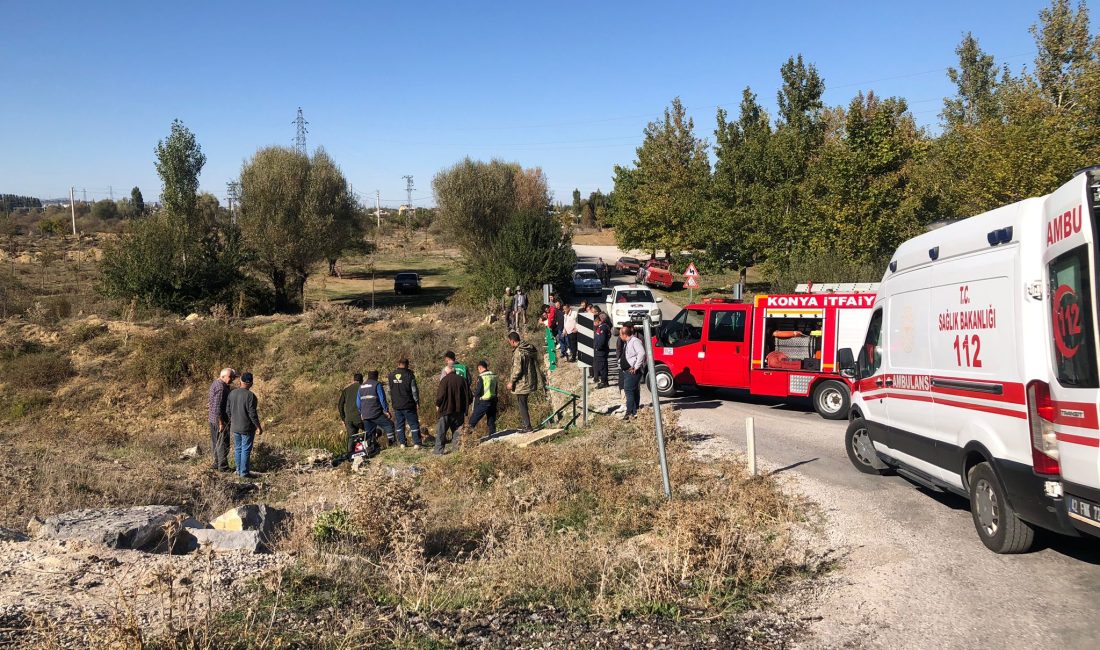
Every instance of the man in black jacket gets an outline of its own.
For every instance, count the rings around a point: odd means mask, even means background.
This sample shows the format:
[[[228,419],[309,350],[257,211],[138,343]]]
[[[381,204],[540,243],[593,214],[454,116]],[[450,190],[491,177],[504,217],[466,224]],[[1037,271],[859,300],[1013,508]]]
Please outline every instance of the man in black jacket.
[[[262,435],[263,431],[257,411],[258,401],[254,393],[250,390],[253,383],[253,375],[249,372],[245,372],[240,376],[241,386],[230,393],[227,399],[227,411],[230,422],[230,430],[232,434],[237,474],[243,478],[252,478],[249,468],[250,455],[256,435]]]
[[[608,365],[608,360],[612,330],[605,313],[599,313],[596,318],[593,347],[593,378],[596,389],[605,388],[609,386]]]
[[[339,417],[345,426],[348,438],[348,457],[350,458],[354,450],[353,438],[363,429],[363,422],[357,406],[359,389],[363,380],[363,374],[354,372],[353,382],[344,388],[341,392],[338,404]]]
[[[379,374],[377,370],[368,371],[366,380],[361,384],[358,393],[358,407],[365,431],[369,449],[368,455],[372,455],[377,449],[376,435],[378,429],[382,429],[391,445],[395,442],[395,429],[389,418],[389,410],[383,385],[379,380]],[[402,443],[404,437],[402,433]]]
[[[403,358],[398,361],[397,367],[390,375],[388,380],[397,436],[402,445],[408,446],[407,440],[405,436],[405,427],[407,422],[411,436],[413,446],[419,449],[423,449],[418,418],[419,392],[414,372],[409,368],[409,362],[407,358]]]

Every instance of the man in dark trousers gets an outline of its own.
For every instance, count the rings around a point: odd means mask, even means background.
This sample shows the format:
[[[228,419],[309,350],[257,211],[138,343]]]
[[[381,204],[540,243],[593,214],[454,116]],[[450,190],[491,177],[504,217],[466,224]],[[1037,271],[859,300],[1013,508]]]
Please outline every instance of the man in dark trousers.
[[[515,396],[521,422],[520,432],[532,431],[532,425],[529,414],[528,401],[530,394],[546,386],[546,382],[540,366],[539,353],[532,344],[522,340],[521,336],[514,331],[508,334],[508,341],[513,350],[513,362],[507,387]]]
[[[229,420],[226,410],[228,396],[231,391],[231,385],[237,377],[236,371],[231,368],[224,368],[210,386],[208,397],[208,419],[211,437],[212,463],[213,469],[217,471],[229,471],[228,454],[230,433]]]
[[[593,378],[596,389],[605,388],[609,386],[608,361],[612,331],[607,319],[607,314],[599,313],[596,317],[593,346]]]
[[[493,436],[496,432],[496,421],[498,401],[498,379],[494,373],[489,370],[488,360],[481,360],[477,365],[479,374],[474,380],[473,396],[474,402],[473,412],[469,420],[469,428],[474,429],[482,417],[486,417],[488,436]]]
[[[377,371],[369,371],[366,379],[359,388],[357,405],[361,416],[368,444],[368,455],[372,455],[377,452],[376,434],[378,429],[382,429],[391,445],[395,442],[395,431],[392,423],[389,418],[389,411],[383,386],[379,380]],[[402,431],[401,442],[404,443],[404,435]]]
[[[434,454],[443,454],[448,431],[453,433],[453,450],[458,450],[460,442],[460,433],[466,411],[470,403],[470,391],[467,382],[455,372],[453,367],[449,366],[444,369],[444,375],[440,382],[437,390],[436,403],[439,414],[434,449]]]
[[[338,412],[341,420],[344,424],[348,438],[347,454],[349,459],[354,450],[354,444],[353,439],[359,431],[363,430],[363,422],[358,410],[358,395],[360,387],[363,381],[362,373],[353,373],[353,382],[342,389],[338,403]]]
[[[232,434],[237,475],[243,478],[253,478],[249,470],[250,455],[256,435],[262,435],[263,431],[258,414],[258,401],[254,393],[250,390],[253,384],[253,374],[245,371],[241,376],[241,386],[230,393],[227,400],[227,410]]]
[[[623,372],[623,388],[626,398],[626,408],[623,416],[624,420],[636,417],[640,401],[640,384],[645,371],[646,355],[645,347],[640,338],[633,335],[632,325],[624,325],[620,330],[620,338],[623,342],[623,352],[619,359],[620,368]]]
[[[418,449],[423,449],[420,433],[420,424],[418,418],[419,392],[414,372],[409,367],[409,361],[406,357],[398,361],[397,367],[390,375],[388,381],[398,440],[407,446],[405,439],[405,427],[407,423],[411,436],[413,445]]]

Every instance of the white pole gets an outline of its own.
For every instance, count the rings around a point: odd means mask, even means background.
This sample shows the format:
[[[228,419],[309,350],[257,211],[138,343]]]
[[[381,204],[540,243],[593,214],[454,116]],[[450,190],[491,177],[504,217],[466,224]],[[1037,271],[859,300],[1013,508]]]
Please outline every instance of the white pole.
[[[380,231],[380,191],[376,190],[376,228]],[[377,231],[376,232],[376,238],[377,236]]]
[[[754,419],[748,416],[745,421],[747,444],[747,456],[749,472],[751,476],[757,475],[756,466],[755,437],[754,428]]]
[[[77,233],[75,221],[75,188],[71,186],[70,189],[70,201],[72,224],[72,233],[75,237]]]

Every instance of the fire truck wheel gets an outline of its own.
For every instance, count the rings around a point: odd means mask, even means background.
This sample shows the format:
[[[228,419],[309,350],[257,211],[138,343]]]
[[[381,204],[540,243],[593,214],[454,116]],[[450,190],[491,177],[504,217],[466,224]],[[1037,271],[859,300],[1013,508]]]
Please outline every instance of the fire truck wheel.
[[[1034,541],[1034,529],[1018,517],[1006,498],[1000,482],[990,464],[983,462],[973,467],[968,476],[971,499],[971,510],[975,527],[982,542],[992,551],[1003,554],[1023,553],[1029,551]]]
[[[670,398],[675,396],[676,392],[676,387],[673,375],[667,366],[658,366],[655,370],[655,381],[658,393],[660,397]]]
[[[815,388],[812,398],[815,411],[824,418],[835,420],[847,418],[850,403],[849,389],[842,383],[834,380],[828,380],[821,383]]]
[[[883,474],[888,470],[888,466],[879,459],[874,449],[873,444],[868,432],[865,420],[861,419],[855,419],[848,426],[845,437],[845,445],[849,459],[855,468],[863,473],[872,474]]]

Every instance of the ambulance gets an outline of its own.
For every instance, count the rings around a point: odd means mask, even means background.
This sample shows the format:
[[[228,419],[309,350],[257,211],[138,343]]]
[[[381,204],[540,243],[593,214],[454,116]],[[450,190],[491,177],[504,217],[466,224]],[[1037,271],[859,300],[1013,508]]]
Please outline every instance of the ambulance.
[[[895,472],[930,489],[956,493],[969,499],[974,524],[982,543],[997,553],[1021,553],[1031,548],[1036,527],[1071,535],[1100,535],[1100,435],[1096,281],[1100,212],[1100,167],[1083,170],[1052,194],[1015,203],[931,231],[903,243],[890,260],[875,301],[864,341],[856,351],[841,351],[843,370],[857,381],[845,441],[848,456],[856,468],[865,473]]]
[[[758,295],[748,304],[726,299],[717,299],[687,306],[659,329],[654,339],[655,377],[659,395],[670,397],[682,386],[706,389],[724,388],[745,390],[754,395],[781,397],[810,397],[817,413],[828,419],[844,419],[848,414],[853,381],[840,375],[836,351],[861,343],[878,284],[801,285],[802,294]]]

